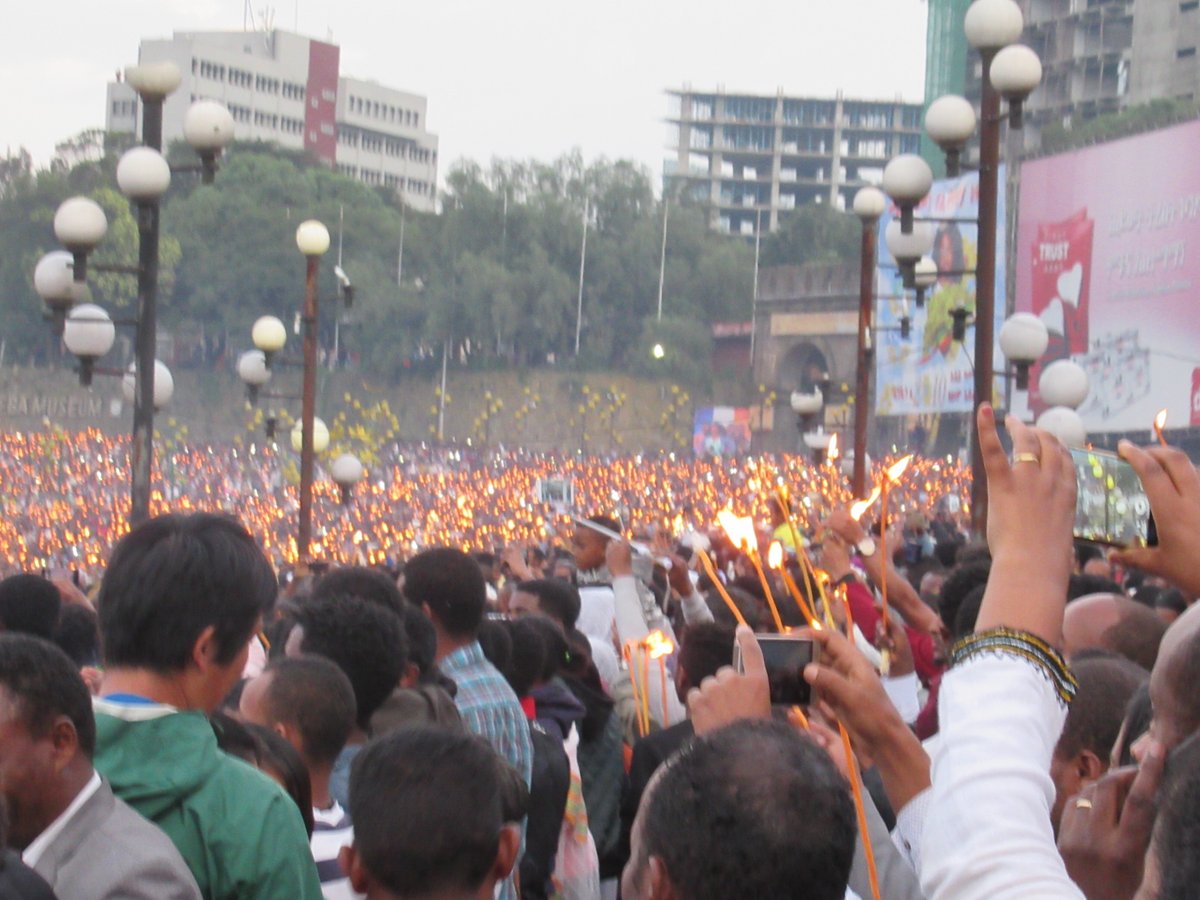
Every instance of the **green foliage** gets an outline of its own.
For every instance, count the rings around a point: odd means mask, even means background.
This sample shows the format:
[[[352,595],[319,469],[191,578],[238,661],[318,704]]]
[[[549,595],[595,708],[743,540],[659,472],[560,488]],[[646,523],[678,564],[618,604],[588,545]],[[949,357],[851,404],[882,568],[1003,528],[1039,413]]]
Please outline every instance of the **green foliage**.
[[[861,225],[853,215],[822,205],[809,205],[794,211],[782,220],[780,227],[763,242],[761,249],[761,265],[801,265],[805,263],[857,259],[860,249]]]
[[[194,174],[178,172],[162,205],[160,256],[160,326],[166,331],[227,332],[232,352],[248,346],[250,325],[260,314],[275,314],[290,325],[303,300],[305,264],[294,243],[295,228],[304,219],[317,218],[328,226],[334,241],[319,270],[322,344],[331,347],[336,320],[341,346],[349,349],[376,378],[436,369],[443,342],[449,342],[451,364],[476,367],[561,365],[573,359],[585,209],[587,242],[579,368],[622,367],[706,377],[713,321],[748,319],[753,279],[753,247],[709,231],[703,211],[673,203],[669,209],[662,297],[664,323],[651,329],[658,303],[663,214],[648,172],[627,161],[586,163],[577,151],[550,163],[528,160],[495,161],[489,168],[463,161],[448,173],[440,214],[403,209],[398,199],[268,144],[243,143],[228,153],[213,185],[203,185]],[[50,224],[59,202],[81,192],[97,199],[109,215],[110,229],[95,258],[129,265],[137,259],[137,214],[115,188],[115,163],[124,146],[92,131],[63,142],[51,167],[35,174],[26,154],[0,163],[0,334],[11,346],[50,347],[31,273],[40,255],[57,247]],[[94,298],[115,312],[132,304],[137,286],[132,277],[94,272],[89,275]],[[355,286],[355,306],[342,311],[332,265],[339,259]],[[663,366],[649,367],[645,340],[653,330],[674,348]],[[188,149],[175,144],[167,154],[176,165],[195,162]],[[403,242],[403,276],[397,277]]]
[[[1161,99],[1130,107],[1122,111],[1092,118],[1074,126],[1057,124],[1051,124],[1044,128],[1041,135],[1041,149],[1044,154],[1058,153],[1165,127],[1198,116],[1200,108],[1195,101],[1181,98]]]

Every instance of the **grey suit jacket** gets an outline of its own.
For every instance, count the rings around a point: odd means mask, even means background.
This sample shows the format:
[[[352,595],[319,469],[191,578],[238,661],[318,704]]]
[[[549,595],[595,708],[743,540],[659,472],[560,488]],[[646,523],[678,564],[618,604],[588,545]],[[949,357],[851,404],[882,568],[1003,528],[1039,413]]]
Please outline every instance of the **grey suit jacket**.
[[[199,890],[189,869],[172,842],[159,828],[141,816],[114,795],[106,779],[67,823],[64,829],[46,849],[34,868],[64,900],[200,900]]]
[[[869,833],[875,858],[881,896],[887,900],[925,900],[918,877],[893,842],[884,822],[869,795],[864,790],[864,800]],[[861,898],[871,898],[869,873],[862,836],[857,839],[848,887]]]

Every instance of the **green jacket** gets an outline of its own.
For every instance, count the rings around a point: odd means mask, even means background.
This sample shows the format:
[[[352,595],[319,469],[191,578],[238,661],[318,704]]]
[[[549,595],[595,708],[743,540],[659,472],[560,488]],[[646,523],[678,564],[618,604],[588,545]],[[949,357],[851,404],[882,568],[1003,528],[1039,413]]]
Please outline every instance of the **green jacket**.
[[[323,896],[303,821],[293,801],[268,776],[219,750],[208,718],[200,711],[179,711],[159,704],[117,702],[98,698],[94,703],[97,729],[95,768],[109,780],[116,795],[168,834],[194,875],[203,896],[209,900],[319,900]]]

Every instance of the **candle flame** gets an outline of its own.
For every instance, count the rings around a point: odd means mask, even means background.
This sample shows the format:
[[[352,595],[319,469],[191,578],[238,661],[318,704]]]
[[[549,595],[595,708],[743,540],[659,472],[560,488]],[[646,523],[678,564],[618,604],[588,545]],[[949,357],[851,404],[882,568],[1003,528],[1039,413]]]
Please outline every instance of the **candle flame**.
[[[675,651],[675,643],[660,630],[655,630],[647,635],[642,644],[651,659],[656,660],[669,655]]]
[[[1167,408],[1163,408],[1158,412],[1154,418],[1154,427],[1156,431],[1160,432],[1164,429],[1166,424],[1168,411]]]
[[[827,459],[831,462],[835,461],[839,458],[840,452],[838,442],[838,437],[837,433],[833,433],[830,438],[827,453]]]
[[[768,554],[768,564],[770,568],[775,569],[780,568],[783,562],[784,554],[782,543],[778,541],[773,541],[770,546]]]
[[[881,493],[881,488],[877,485],[868,497],[851,505],[850,512],[851,516],[855,521],[859,521],[865,513],[878,499]]]
[[[719,512],[717,517],[719,525],[724,529],[731,542],[739,549],[747,551],[754,550],[757,546],[757,536],[754,528],[753,521],[750,517],[738,517],[730,509],[724,509]]]
[[[914,457],[911,454],[901,459],[887,469],[887,480],[892,483],[897,483],[907,470]]]

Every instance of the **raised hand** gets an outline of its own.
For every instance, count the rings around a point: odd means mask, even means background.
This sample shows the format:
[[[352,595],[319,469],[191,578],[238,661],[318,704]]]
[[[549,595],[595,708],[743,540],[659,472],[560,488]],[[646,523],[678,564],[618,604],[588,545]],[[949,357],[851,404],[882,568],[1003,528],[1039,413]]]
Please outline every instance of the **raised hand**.
[[[689,716],[697,734],[705,734],[742,719],[751,718],[769,718],[771,714],[770,688],[764,659],[756,637],[748,626],[738,626],[736,637],[743,664],[743,673],[738,673],[731,667],[722,668],[716,675],[705,678],[698,688],[692,688],[687,697]]]

